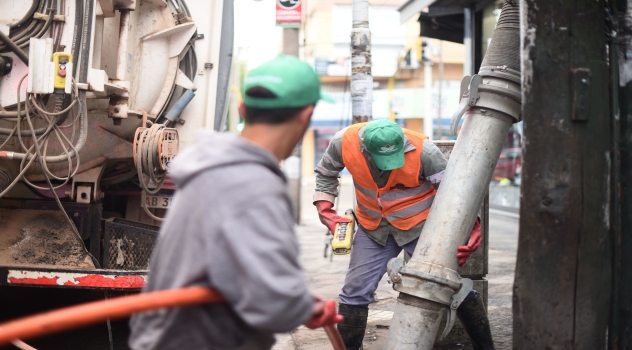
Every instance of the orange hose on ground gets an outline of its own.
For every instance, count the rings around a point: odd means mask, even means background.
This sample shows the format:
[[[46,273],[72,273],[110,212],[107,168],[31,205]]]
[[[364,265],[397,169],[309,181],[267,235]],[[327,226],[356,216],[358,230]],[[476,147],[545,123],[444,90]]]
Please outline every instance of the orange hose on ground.
[[[225,300],[219,292],[203,287],[190,287],[180,289],[159,291],[128,296],[93,302],[44,313],[0,324],[0,347],[7,345],[17,339],[28,339],[52,334],[98,323],[111,319],[127,317],[134,313],[168,307],[179,307],[200,304],[221,302]],[[337,330],[332,326],[324,326],[325,330],[335,350],[346,350]]]
[[[216,291],[202,287],[192,287],[175,290],[168,290],[134,295],[93,302],[44,313],[0,324],[0,346],[4,346],[16,339],[24,340],[73,329],[105,321],[109,319],[115,319],[125,317],[138,312],[161,308],[219,302],[224,301],[223,296]]]

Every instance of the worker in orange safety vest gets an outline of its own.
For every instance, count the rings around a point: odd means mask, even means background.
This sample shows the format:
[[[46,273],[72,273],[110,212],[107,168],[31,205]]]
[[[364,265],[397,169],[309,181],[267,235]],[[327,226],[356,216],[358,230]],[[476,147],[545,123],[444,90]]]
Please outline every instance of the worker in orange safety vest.
[[[339,314],[344,315],[344,321],[337,325],[348,350],[361,350],[368,316],[368,308],[380,280],[386,271],[388,261],[398,255],[402,249],[412,255],[435,196],[447,163],[446,158],[434,143],[425,135],[402,128],[396,123],[389,120],[378,120],[367,123],[359,123],[342,130],[335,135],[315,170],[316,174],[316,192],[313,199],[321,221],[333,233],[337,223],[349,222],[347,218],[339,217],[333,208],[335,198],[338,194],[339,174],[346,167],[353,177],[357,204],[355,211],[358,222],[358,228],[353,241],[350,263],[340,295]],[[457,310],[457,314],[471,339],[475,350],[488,350],[494,348],[485,308],[479,293],[473,290]],[[477,219],[468,243],[459,247],[456,256],[461,267],[481,243],[481,226]]]

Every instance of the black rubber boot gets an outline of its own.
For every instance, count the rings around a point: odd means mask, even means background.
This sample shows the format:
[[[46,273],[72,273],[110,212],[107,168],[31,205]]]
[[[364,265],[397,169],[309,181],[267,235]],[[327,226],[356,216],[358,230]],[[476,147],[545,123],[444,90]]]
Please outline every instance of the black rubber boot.
[[[368,305],[355,305],[339,304],[338,313],[344,316],[344,320],[336,326],[341,336],[347,350],[362,350],[363,339],[365,334],[368,316]]]
[[[457,315],[464,327],[471,340],[474,350],[495,350],[491,333],[490,325],[482,298],[479,294],[476,298],[468,300],[462,303],[457,310]]]

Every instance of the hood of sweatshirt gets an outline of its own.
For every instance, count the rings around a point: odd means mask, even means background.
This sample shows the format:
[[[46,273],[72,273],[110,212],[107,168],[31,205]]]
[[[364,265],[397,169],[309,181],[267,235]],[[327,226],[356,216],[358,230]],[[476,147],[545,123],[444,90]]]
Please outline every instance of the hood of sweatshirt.
[[[169,174],[177,186],[181,188],[191,179],[201,172],[217,167],[227,167],[242,163],[258,163],[264,165],[280,177],[286,182],[285,176],[280,168],[277,160],[273,154],[266,150],[244,139],[238,135],[229,133],[220,133],[208,130],[198,132],[196,144],[178,155],[175,158],[169,165]]]

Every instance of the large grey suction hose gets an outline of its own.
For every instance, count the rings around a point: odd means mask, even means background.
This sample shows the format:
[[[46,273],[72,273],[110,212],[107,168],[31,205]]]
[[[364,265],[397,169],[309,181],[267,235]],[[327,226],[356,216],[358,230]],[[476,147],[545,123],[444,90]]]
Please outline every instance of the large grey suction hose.
[[[485,67],[506,66],[516,71],[520,72],[520,18],[518,1],[506,1],[502,9],[492,40],[484,58],[481,67]]]
[[[441,319],[437,310],[447,308],[465,294],[458,290],[467,284],[457,275],[458,263],[456,256],[458,246],[467,244],[473,226],[486,193],[487,188],[507,134],[512,124],[520,119],[521,102],[519,6],[517,1],[505,0],[498,24],[478,75],[463,79],[459,110],[455,113],[453,127],[456,132],[459,118],[466,116],[450,158],[439,189],[413,255],[408,263],[394,259],[389,262],[388,273],[394,288],[400,292],[385,349],[410,350],[432,349]]]

